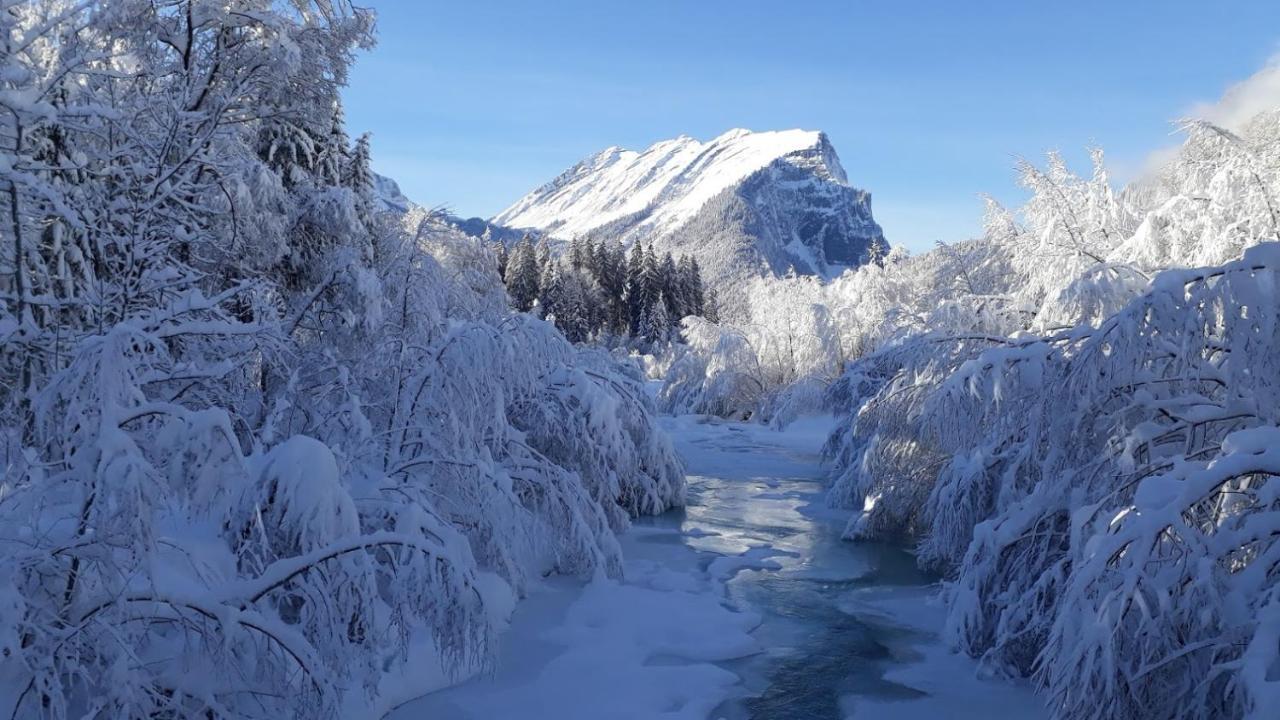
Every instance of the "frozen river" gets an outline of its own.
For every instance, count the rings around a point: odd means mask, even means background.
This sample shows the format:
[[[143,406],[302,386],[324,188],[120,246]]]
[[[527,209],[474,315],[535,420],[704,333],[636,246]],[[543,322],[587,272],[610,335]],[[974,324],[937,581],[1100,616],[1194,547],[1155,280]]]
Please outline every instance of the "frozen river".
[[[782,434],[757,426],[681,417],[663,419],[686,462],[689,478],[689,506],[659,517],[639,520],[623,539],[627,577],[620,582],[600,578],[586,586],[558,578],[520,604],[504,637],[497,671],[405,705],[393,716],[399,720],[645,720],[650,718],[788,720],[927,718],[1039,718],[1045,715],[1027,687],[978,679],[974,662],[948,652],[937,639],[942,620],[934,581],[918,572],[910,555],[898,547],[840,541],[847,514],[824,508],[818,452],[830,421],[804,420]]]

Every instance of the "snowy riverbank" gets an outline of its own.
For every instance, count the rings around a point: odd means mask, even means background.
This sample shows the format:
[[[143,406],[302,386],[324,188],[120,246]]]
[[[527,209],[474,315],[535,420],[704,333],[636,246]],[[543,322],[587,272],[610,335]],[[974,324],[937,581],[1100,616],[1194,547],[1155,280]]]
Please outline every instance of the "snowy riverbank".
[[[740,719],[904,718],[989,716],[993,706],[1009,719],[1044,716],[1029,689],[977,679],[974,662],[950,653],[936,641],[942,610],[935,605],[936,587],[917,572],[907,553],[892,547],[848,543],[838,539],[846,514],[824,508],[818,453],[830,420],[804,420],[782,434],[762,427],[685,416],[663,420],[689,467],[689,507],[638,523],[623,538],[627,578],[621,583],[599,578],[585,587],[564,579],[552,579],[516,608],[494,673],[406,704],[392,716],[396,720],[501,720],[509,718],[561,720]]]

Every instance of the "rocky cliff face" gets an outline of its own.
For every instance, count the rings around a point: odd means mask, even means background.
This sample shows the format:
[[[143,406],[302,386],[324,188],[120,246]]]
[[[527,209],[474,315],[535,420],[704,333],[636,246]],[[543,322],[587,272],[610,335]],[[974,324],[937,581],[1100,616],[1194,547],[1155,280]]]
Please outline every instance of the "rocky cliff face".
[[[877,240],[886,247],[881,229],[872,216],[869,193],[850,186],[835,150],[824,133],[796,130],[769,132],[733,130],[705,143],[686,137],[660,142],[641,152],[612,147],[581,162],[491,219],[492,224],[513,228],[529,228],[566,241],[577,237],[616,238],[626,244],[651,243],[660,250],[694,254],[713,280],[724,282],[764,273],[783,274],[790,272],[831,276],[865,261],[868,246]]]

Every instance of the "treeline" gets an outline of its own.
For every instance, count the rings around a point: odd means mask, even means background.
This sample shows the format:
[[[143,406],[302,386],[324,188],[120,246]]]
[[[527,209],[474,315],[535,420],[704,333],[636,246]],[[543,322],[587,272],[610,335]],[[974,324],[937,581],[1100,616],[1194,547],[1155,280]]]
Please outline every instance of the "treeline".
[[[652,344],[670,340],[684,316],[717,317],[715,293],[704,285],[700,267],[693,257],[685,254],[677,261],[670,252],[661,256],[638,241],[628,254],[618,242],[573,240],[563,255],[555,256],[545,238],[536,243],[528,234],[509,251],[503,243],[494,243],[499,272],[504,279],[512,306],[521,313],[537,308],[573,342],[637,339]]]

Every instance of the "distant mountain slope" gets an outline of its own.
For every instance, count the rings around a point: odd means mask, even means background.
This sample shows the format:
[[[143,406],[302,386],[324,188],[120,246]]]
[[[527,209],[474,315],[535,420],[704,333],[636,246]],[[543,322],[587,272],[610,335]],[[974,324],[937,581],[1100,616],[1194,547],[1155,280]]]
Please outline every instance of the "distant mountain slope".
[[[380,209],[400,213],[405,213],[415,204],[403,194],[398,184],[394,179],[377,173],[373,173],[373,184],[374,198]]]
[[[541,237],[542,232],[517,230],[497,225],[479,217],[464,218],[451,213],[445,208],[432,209],[420,208],[432,214],[442,222],[458,230],[468,236],[502,242],[508,245],[512,245],[520,240],[526,233],[536,238]],[[380,210],[403,214],[419,205],[404,195],[398,183],[390,177],[374,173],[374,199]]]
[[[723,282],[766,272],[834,275],[865,260],[867,248],[875,239],[884,244],[882,231],[872,216],[869,193],[850,186],[833,146],[824,133],[798,130],[759,132],[737,129],[704,143],[685,136],[658,143],[641,152],[612,147],[584,160],[491,219],[491,223],[510,228],[534,228],[556,238],[616,238],[628,246],[638,241],[654,244],[660,250],[694,254],[713,280]]]

